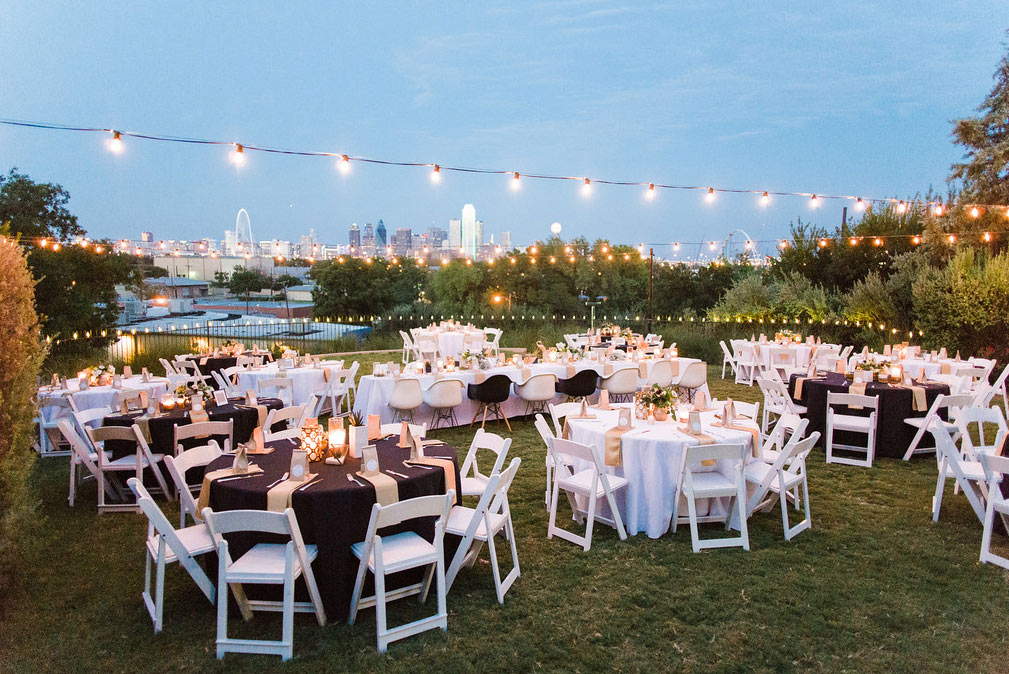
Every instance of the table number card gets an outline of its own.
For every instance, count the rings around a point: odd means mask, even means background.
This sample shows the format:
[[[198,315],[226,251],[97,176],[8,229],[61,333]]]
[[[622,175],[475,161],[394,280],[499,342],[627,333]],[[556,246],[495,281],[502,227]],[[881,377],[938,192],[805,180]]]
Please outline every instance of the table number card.
[[[366,477],[371,477],[379,474],[379,463],[377,453],[377,449],[375,445],[368,445],[363,448],[362,453],[361,474]]]
[[[149,371],[145,366],[142,370],[142,381],[145,383],[149,383],[151,379],[151,377]]]
[[[251,388],[246,391],[246,401],[247,405],[251,406],[255,406],[258,404],[256,394]]]
[[[263,429],[260,427],[256,427],[253,431],[252,442],[257,453],[266,453],[263,433]]]
[[[628,428],[632,426],[631,417],[631,408],[620,408],[618,416],[618,428]]]
[[[702,433],[702,426],[700,414],[698,411],[694,410],[689,412],[688,421],[689,428],[691,433],[696,435]]]
[[[118,389],[122,389],[122,376],[116,373],[113,377],[113,388]]]
[[[216,405],[221,406],[228,404],[228,398],[226,392],[222,390],[214,391],[214,400]]]
[[[298,449],[293,450],[290,469],[290,479],[299,481],[303,481],[306,477],[308,473],[308,464],[307,451]]]

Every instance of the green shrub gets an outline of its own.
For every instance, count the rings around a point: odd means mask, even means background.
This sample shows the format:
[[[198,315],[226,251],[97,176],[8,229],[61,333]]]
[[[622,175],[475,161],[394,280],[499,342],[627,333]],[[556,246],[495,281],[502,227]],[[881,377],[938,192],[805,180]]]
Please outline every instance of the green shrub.
[[[24,254],[16,241],[0,236],[0,324],[3,328],[0,332],[0,595],[4,594],[11,581],[19,559],[19,542],[29,525],[37,525],[33,517],[36,501],[27,486],[34,459],[32,448],[34,405],[32,401],[37,378],[46,350],[40,336],[38,316],[35,309],[34,281],[29,271]]]

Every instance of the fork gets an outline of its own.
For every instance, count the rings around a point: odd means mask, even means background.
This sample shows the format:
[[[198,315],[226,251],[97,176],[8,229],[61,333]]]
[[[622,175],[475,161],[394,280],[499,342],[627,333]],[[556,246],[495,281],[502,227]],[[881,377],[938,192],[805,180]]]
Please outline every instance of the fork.
[[[274,482],[267,486],[268,489],[272,488],[285,480],[289,477],[289,473],[285,472],[281,477]]]
[[[411,463],[405,460],[402,462],[405,468],[406,467],[421,468],[427,470],[433,470],[436,468],[433,466],[428,466],[423,464],[415,463]]]

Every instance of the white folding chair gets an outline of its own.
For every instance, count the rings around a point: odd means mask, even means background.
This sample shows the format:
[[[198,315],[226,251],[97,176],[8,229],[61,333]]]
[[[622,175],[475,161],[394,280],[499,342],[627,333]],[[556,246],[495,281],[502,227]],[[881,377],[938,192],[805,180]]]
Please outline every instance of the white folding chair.
[[[491,476],[499,473],[506,459],[512,440],[486,431],[482,428],[477,430],[472,440],[461,470],[461,483],[460,488],[462,496],[479,495],[485,492]],[[489,450],[495,454],[495,459],[489,475],[481,474],[477,462],[477,452],[482,449]]]
[[[987,496],[986,477],[981,462],[976,460],[965,460],[957,449],[945,427],[933,424],[928,431],[934,436],[939,461],[937,485],[932,501],[933,521],[938,521],[946,482],[950,477],[954,477],[955,485],[965,495],[979,520],[983,523],[985,518],[985,500]]]
[[[353,376],[351,369],[339,369],[325,368],[327,379],[322,390],[318,392],[318,402],[314,407],[314,416],[318,417],[327,411],[334,416],[344,416],[350,413],[350,408],[347,382],[347,378]]]
[[[550,442],[556,437],[545,420],[542,414],[536,414],[534,424],[544,443],[546,450],[545,454],[546,476],[545,505],[549,511],[551,501],[550,501],[552,490],[552,477],[554,465],[553,458],[550,452]]]
[[[402,359],[402,363],[406,364],[419,357],[417,350],[409,334],[401,330],[399,332],[400,336],[403,341]]]
[[[230,452],[234,445],[234,420],[230,419],[226,421],[218,421],[198,422],[186,424],[173,424],[173,449],[176,456],[186,449],[182,444],[185,440],[209,438],[215,436],[224,436],[223,452]]]
[[[214,550],[214,542],[206,525],[202,523],[176,530],[138,479],[133,477],[126,482],[135,496],[137,504],[149,521],[145,543],[145,583],[142,597],[153,624],[156,635],[163,629],[163,618],[165,571],[166,565],[176,562],[187,571],[201,591],[213,605],[216,597],[216,587],[195,558]],[[155,563],[155,589],[153,597],[151,591],[152,567]]]
[[[743,342],[738,343],[734,341],[732,346],[735,350],[734,359],[736,365],[735,372],[735,383],[752,386],[753,382],[757,375],[760,368],[759,347]]]
[[[983,454],[980,458],[980,462],[985,474],[987,482],[987,503],[983,525],[983,533],[979,560],[983,563],[992,563],[1009,570],[1009,559],[991,552],[991,538],[994,521],[994,513],[998,512],[1005,528],[1009,532],[1009,499],[1002,495],[1001,486],[1002,481],[1009,468],[1009,457],[997,456]]]
[[[749,544],[746,517],[746,490],[743,472],[747,451],[746,445],[734,444],[713,444],[709,445],[687,445],[682,455],[680,475],[674,500],[674,509],[672,519],[672,532],[676,532],[678,524],[684,519],[679,513],[681,497],[686,501],[688,508],[687,520],[691,531],[692,549],[696,553],[705,548],[741,547],[748,552]],[[734,516],[738,518],[739,536],[710,539],[699,539],[698,523],[724,521],[726,531],[730,528]],[[698,516],[696,499],[707,499],[727,497],[731,500],[724,515],[711,514]],[[734,463],[729,470],[730,476],[718,471],[698,470],[705,461],[724,461]]]
[[[908,461],[914,454],[935,452],[935,447],[918,448],[919,443],[932,424],[942,424],[953,437],[954,441],[959,437],[959,430],[954,421],[943,421],[938,412],[946,408],[949,419],[955,419],[961,408],[970,407],[973,397],[969,394],[939,394],[924,417],[912,417],[904,419],[904,423],[914,426],[917,430],[902,459]]]
[[[86,428],[100,427],[105,417],[111,414],[111,409],[106,406],[102,407],[73,412],[72,416],[77,429],[82,436],[85,445],[89,451],[85,453],[74,450],[70,438],[64,437],[65,441],[71,445],[71,450],[69,460],[69,485],[68,502],[71,507],[74,505],[76,490],[85,478],[98,476],[82,462],[86,458],[91,465],[97,461],[96,449],[90,446],[90,442],[87,436]],[[56,427],[59,428],[59,420]],[[83,472],[87,468],[87,473]]]
[[[155,478],[163,495],[174,501],[172,494],[167,485],[158,464],[163,461],[165,455],[152,453],[138,425],[134,423],[131,427],[117,426],[105,426],[97,428],[88,428],[87,433],[96,451],[97,460],[96,464],[99,470],[98,512],[125,511],[137,512],[138,508],[136,504],[127,503],[117,504],[105,504],[105,494],[106,475],[110,474],[118,480],[118,475],[124,472],[131,472],[142,483],[144,470],[149,469]],[[124,441],[135,444],[135,453],[126,455],[116,459],[110,459],[104,450],[104,443],[108,440]]]
[[[285,406],[289,406],[293,405],[293,380],[286,377],[280,377],[278,378],[268,378],[260,379],[257,384],[257,395],[260,397],[274,397],[280,399]]]
[[[428,334],[420,334],[415,337],[415,348],[418,355],[418,359],[432,362],[438,359],[439,355],[439,348],[437,339],[434,335]]]
[[[365,540],[351,545],[351,551],[360,561],[350,606],[348,624],[354,624],[359,609],[375,606],[376,612],[378,650],[385,653],[389,643],[435,628],[447,630],[446,586],[444,548],[444,532],[455,495],[452,489],[447,494],[417,497],[386,506],[374,503]],[[392,628],[387,627],[386,602],[418,594],[422,604],[426,599],[432,580],[437,575],[437,614]],[[427,517],[436,517],[433,543],[413,531],[381,536],[379,530],[408,521]],[[423,582],[390,591],[386,591],[386,575],[419,567],[427,568]],[[375,593],[372,597],[361,597],[368,571],[373,574]]]
[[[989,407],[995,395],[1001,396],[1003,403],[1003,408],[1006,416],[1009,417],[1009,392],[1007,392],[1007,379],[1009,379],[1009,365],[1007,365],[999,375],[988,394],[987,401],[980,406]]]
[[[263,428],[264,443],[284,439],[295,439],[300,438],[300,430],[304,415],[305,405],[295,405],[278,409],[270,410]],[[281,422],[287,422],[287,428],[276,432],[272,430],[273,426]]]
[[[202,487],[202,479],[198,484],[190,485],[186,479],[186,475],[189,470],[198,467],[204,467],[222,455],[222,450],[215,440],[211,439],[207,445],[195,447],[182,451],[176,456],[169,455],[164,458],[165,464],[178,492],[180,499],[180,528],[186,527],[186,516],[190,515],[195,523],[202,523],[202,515],[198,509],[196,497]]]
[[[879,398],[875,396],[828,392],[827,398],[826,441],[826,463],[835,463],[865,467],[871,467],[874,459],[876,441]],[[866,446],[833,443],[834,430],[862,434],[866,436]],[[871,409],[869,416],[836,413],[833,405],[843,405],[850,409],[856,408]],[[859,459],[834,455],[834,448],[866,454],[864,459]]]
[[[959,413],[956,417],[956,424],[960,434],[960,449],[966,459],[970,461],[978,461],[981,454],[993,454],[997,453],[1003,442],[1009,429],[1001,409],[997,407],[984,408],[974,407],[965,407],[960,409]],[[986,439],[994,431],[993,442],[989,444]],[[970,433],[973,425],[974,436]]]
[[[782,378],[787,378],[794,372],[798,370],[796,363],[797,354],[793,347],[770,346],[768,349],[768,366],[778,371]]]
[[[798,426],[801,416],[807,413],[807,408],[795,402],[789,394],[787,388],[781,380],[767,377],[758,377],[757,382],[764,397],[763,410],[760,426],[762,435],[766,436],[771,421],[784,420],[787,429],[793,430]]]
[[[516,457],[504,471],[491,475],[475,509],[456,504],[451,508],[446,527],[446,533],[461,537],[461,541],[449,566],[446,576],[446,591],[451,588],[455,578],[462,566],[472,567],[478,559],[484,543],[487,543],[498,602],[503,604],[505,594],[520,574],[516,542],[507,495],[522,460]],[[502,532],[510,544],[513,568],[502,581],[501,579],[494,538]]]
[[[196,362],[192,360],[186,359],[175,362],[174,366],[176,373],[186,375],[194,379],[204,383],[211,378],[201,372]]]
[[[565,403],[549,404],[548,408],[554,428],[553,437],[561,437],[563,433],[563,429],[565,418],[570,415],[579,413],[582,407],[582,402],[569,402]]]
[[[171,375],[182,374],[187,374],[176,369],[167,359],[163,358],[159,358],[159,362],[165,370],[166,377],[170,377]]]
[[[71,416],[76,410],[70,394],[39,397],[37,404],[37,415],[35,419],[39,430],[39,453],[43,456],[59,456],[67,453],[66,448],[60,449],[63,445],[63,437],[60,433],[59,423],[60,419]]]
[[[68,502],[71,507],[75,505],[76,489],[84,480],[79,474],[84,469],[93,478],[110,498],[121,498],[122,494],[117,492],[112,484],[102,481],[98,462],[97,451],[105,451],[94,449],[86,435],[81,436],[70,417],[63,417],[57,423],[57,427],[66,443],[70,446],[71,455],[70,474],[70,484]]]
[[[215,381],[219,390],[224,391],[229,398],[236,398],[244,396],[244,392],[242,391],[219,371],[216,370],[211,372],[211,374]]]
[[[584,551],[590,550],[594,523],[598,520],[616,528],[620,540],[625,540],[627,536],[614,494],[627,486],[627,480],[623,477],[605,473],[600,452],[596,447],[558,438],[548,441],[548,450],[553,459],[555,471],[551,492],[548,531],[548,540],[554,536],[582,546]],[[556,526],[557,505],[560,489],[567,494],[577,523],[585,522],[585,534],[581,536]],[[604,498],[612,515],[608,518],[596,510],[599,498]],[[588,468],[576,471],[573,460],[579,460],[590,463]],[[577,496],[588,498],[588,509],[582,509],[577,503]]]
[[[484,332],[486,336],[485,343],[485,348],[490,350],[491,354],[495,356],[499,353],[500,345],[500,339],[503,331],[501,329],[493,328],[485,328]]]
[[[724,379],[726,366],[728,366],[730,375],[736,376],[736,359],[733,354],[723,340],[719,342],[723,355],[723,360],[721,378]]]
[[[989,372],[986,367],[980,366],[965,365],[954,369],[952,373],[954,376],[961,377],[969,381],[968,385],[970,390],[973,391],[979,383],[987,383],[987,377]]]
[[[326,625],[326,616],[311,566],[318,554],[317,545],[305,545],[293,509],[287,508],[283,513],[255,510],[238,510],[217,512],[204,508],[203,518],[213,538],[218,555],[218,589],[230,584],[244,619],[251,620],[253,610],[282,611],[283,617],[281,641],[235,639],[227,637],[227,594],[222,592],[217,593],[217,658],[221,660],[227,652],[236,652],[280,655],[285,662],[293,656],[294,612],[315,613],[319,626]],[[269,534],[289,538],[287,543],[258,543],[237,559],[232,559],[225,535],[239,532]],[[248,600],[244,592],[243,584],[283,585],[283,601]],[[310,598],[310,602],[295,602],[295,580],[303,576]]]
[[[395,435],[399,435],[402,429],[402,422],[395,422],[397,423],[380,424],[380,433],[384,436]],[[426,434],[427,423],[421,424],[408,424],[409,432],[415,437],[424,438]]]
[[[752,461],[744,467],[744,477],[747,483],[755,485],[753,492],[747,501],[746,510],[748,516],[757,510],[767,510],[772,507],[776,498],[780,503],[784,538],[788,542],[797,534],[811,527],[811,518],[808,485],[806,474],[806,459],[819,437],[819,433],[815,432],[807,438],[801,439],[795,434],[772,464],[761,461]],[[802,488],[802,503],[805,511],[803,520],[794,526],[790,526],[788,515],[787,496],[790,491],[797,492],[800,484]],[[798,498],[794,506],[799,507]]]

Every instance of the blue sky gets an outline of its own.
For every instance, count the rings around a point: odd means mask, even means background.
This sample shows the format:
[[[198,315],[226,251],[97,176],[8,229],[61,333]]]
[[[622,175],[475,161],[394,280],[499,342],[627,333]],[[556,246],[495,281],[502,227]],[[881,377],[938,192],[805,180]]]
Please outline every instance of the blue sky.
[[[990,89],[1009,18],[1004,3],[971,1],[804,3],[620,3],[586,0],[492,3],[57,3],[0,0],[0,44],[4,45],[0,117],[77,124],[413,161],[612,179],[905,198],[944,184],[950,163],[961,154],[950,142],[950,120],[971,113]],[[357,165],[348,177],[336,172],[332,160],[251,154],[239,170],[228,161],[226,149],[129,140],[121,156],[109,153],[101,136],[0,127],[0,169],[16,166],[37,180],[61,182],[72,194],[71,206],[91,235],[118,238],[151,229],[157,238],[222,237],[242,206],[250,212],[256,238],[295,238],[313,226],[324,242],[345,243],[348,224],[383,221],[390,227],[444,225],[471,201],[489,233],[510,230],[516,244],[547,236],[550,222],[562,222],[564,236],[605,237],[625,243],[718,240],[737,227],[762,240],[783,236],[797,216],[832,227],[840,220],[840,204],[829,202],[812,211],[805,199],[780,197],[763,209],[752,196],[721,195],[710,205],[696,192],[664,192],[647,202],[638,188],[599,186],[585,199],[575,183],[528,180],[514,193],[503,177],[450,174],[434,187],[426,170]]]

